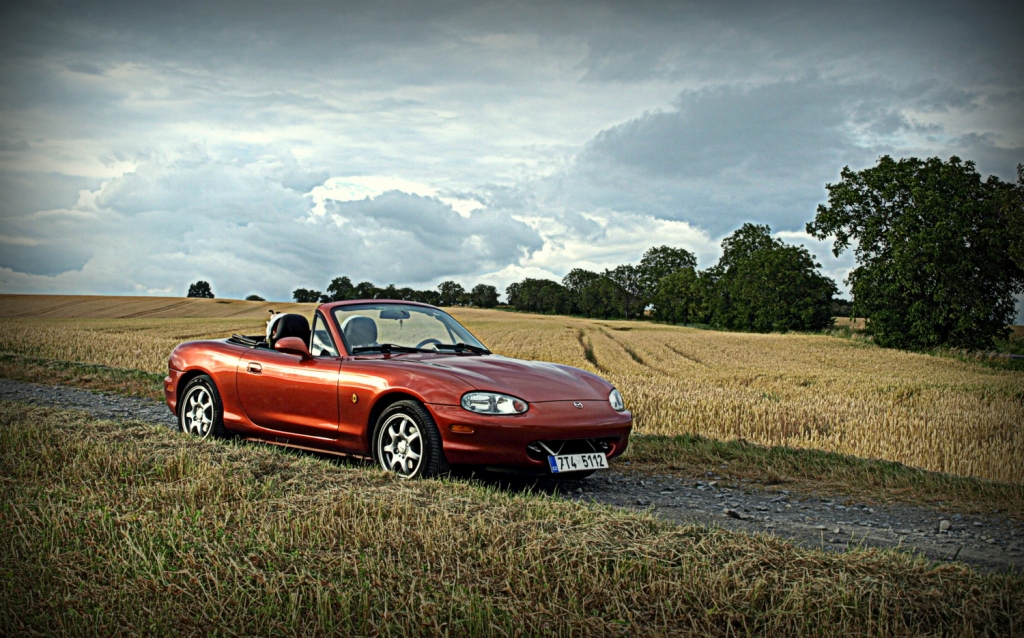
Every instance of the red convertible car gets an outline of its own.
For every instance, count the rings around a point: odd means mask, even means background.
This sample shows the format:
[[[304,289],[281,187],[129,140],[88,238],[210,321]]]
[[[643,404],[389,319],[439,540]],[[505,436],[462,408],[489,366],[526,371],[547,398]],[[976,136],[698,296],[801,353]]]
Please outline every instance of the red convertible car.
[[[450,315],[433,306],[405,301],[363,300],[321,304],[314,313],[312,330],[305,316],[294,314],[278,315],[263,335],[182,343],[172,352],[164,385],[166,400],[182,431],[201,437],[233,434],[287,446],[373,458],[383,468],[405,478],[426,477],[447,472],[451,466],[476,466],[527,473],[581,477],[607,466],[607,460],[625,451],[633,420],[617,390],[595,374],[564,365],[515,359],[493,354]]]

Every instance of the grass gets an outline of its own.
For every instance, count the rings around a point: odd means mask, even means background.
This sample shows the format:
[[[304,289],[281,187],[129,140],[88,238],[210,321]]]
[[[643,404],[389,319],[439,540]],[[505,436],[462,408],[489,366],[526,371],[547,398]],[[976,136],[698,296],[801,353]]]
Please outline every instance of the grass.
[[[35,383],[54,385],[58,384],[123,395],[148,398],[162,401],[164,397],[162,382],[164,375],[144,371],[68,361],[51,360],[6,353],[0,353],[0,378]]]
[[[92,420],[80,414],[0,402],[0,627],[0,634],[169,635],[245,634],[250,635],[825,635],[1012,635],[1024,627],[1024,580],[1017,574],[980,574],[961,564],[936,564],[895,552],[856,549],[840,555],[801,549],[768,537],[665,524],[651,516],[454,481],[401,481],[372,468],[341,465],[260,446],[198,441],[151,426]]]

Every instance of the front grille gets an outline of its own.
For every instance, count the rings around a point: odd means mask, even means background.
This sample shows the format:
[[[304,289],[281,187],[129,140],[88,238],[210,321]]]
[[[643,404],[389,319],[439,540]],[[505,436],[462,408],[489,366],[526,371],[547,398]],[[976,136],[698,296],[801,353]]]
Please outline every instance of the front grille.
[[[608,454],[619,440],[618,436],[601,438],[535,441],[526,446],[527,454],[532,460],[545,461],[549,455],[580,454],[586,453],[601,452]]]

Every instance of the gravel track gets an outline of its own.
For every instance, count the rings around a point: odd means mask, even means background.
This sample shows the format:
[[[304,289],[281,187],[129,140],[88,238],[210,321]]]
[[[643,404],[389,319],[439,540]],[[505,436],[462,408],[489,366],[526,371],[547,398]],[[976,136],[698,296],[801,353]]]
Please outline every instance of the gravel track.
[[[507,489],[537,488],[576,501],[591,501],[625,508],[647,510],[672,522],[718,527],[746,533],[770,533],[800,545],[839,552],[851,547],[899,548],[941,561],[955,558],[989,571],[1011,570],[1024,573],[1024,525],[996,512],[968,516],[927,506],[895,504],[868,506],[845,497],[816,494],[812,497],[730,484],[713,475],[698,481],[668,476],[632,473],[619,463],[618,467],[582,480],[532,482],[493,480]],[[59,385],[49,386],[0,379],[0,400],[84,411],[98,418],[117,420],[139,420],[175,429],[176,420],[163,403],[146,399],[104,394]]]

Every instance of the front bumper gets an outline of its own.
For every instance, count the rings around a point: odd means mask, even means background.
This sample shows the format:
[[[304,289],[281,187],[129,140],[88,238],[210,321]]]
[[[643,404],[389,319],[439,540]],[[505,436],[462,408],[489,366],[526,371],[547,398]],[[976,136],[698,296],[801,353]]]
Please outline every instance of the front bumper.
[[[458,406],[444,405],[429,405],[443,440],[444,452],[449,463],[459,465],[481,465],[526,468],[549,471],[546,457],[538,457],[536,441],[599,440],[606,446],[606,456],[611,459],[625,451],[632,428],[632,415],[628,412],[615,412],[606,401],[583,401],[583,408],[577,408],[572,400],[532,403],[527,413],[519,415],[484,415],[472,413]],[[458,432],[469,427],[473,432]]]

